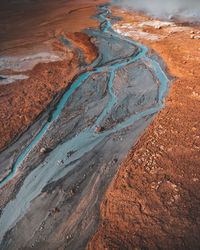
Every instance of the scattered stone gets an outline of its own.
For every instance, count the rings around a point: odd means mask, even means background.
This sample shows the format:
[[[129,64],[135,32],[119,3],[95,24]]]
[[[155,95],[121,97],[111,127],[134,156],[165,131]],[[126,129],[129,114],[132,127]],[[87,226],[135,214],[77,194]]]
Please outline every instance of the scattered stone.
[[[71,157],[74,152],[75,154],[75,151],[69,151],[67,154],[67,158]]]
[[[191,31],[190,34],[195,34],[195,32],[193,31]]]
[[[91,43],[95,44],[96,40],[97,39],[93,37],[91,38],[90,39]]]
[[[161,145],[160,148],[162,150],[164,150],[164,146]]]
[[[112,161],[112,163],[117,163],[118,159],[116,158],[115,157]]]
[[[90,67],[88,67],[87,70],[90,71],[93,69]]]
[[[198,96],[200,95],[194,91],[192,92],[193,96],[199,97]]]
[[[160,29],[163,28],[159,25],[156,25],[155,27],[156,29]]]
[[[70,195],[74,195],[75,193],[74,189],[70,189],[69,191]]]
[[[42,147],[40,150],[41,155],[42,154],[46,152],[46,148]]]
[[[70,150],[67,154],[68,159],[71,155],[71,151]]]
[[[104,127],[98,126],[100,127],[96,127],[98,128],[96,129],[98,133],[103,132],[104,131]]]
[[[193,39],[196,37],[193,35],[191,35],[190,38]]]
[[[55,206],[52,210],[53,213],[57,213],[60,212],[60,209],[56,207]]]
[[[43,154],[48,153],[52,151],[52,149],[43,147],[40,149],[40,153]]]
[[[59,160],[56,162],[60,165],[64,163],[64,161],[63,160]]]
[[[68,240],[72,238],[72,235],[67,235],[66,238]]]

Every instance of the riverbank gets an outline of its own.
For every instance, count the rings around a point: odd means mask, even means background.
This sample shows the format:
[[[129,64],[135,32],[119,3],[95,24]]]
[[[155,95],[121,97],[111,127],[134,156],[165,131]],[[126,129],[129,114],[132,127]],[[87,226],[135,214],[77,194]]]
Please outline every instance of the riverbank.
[[[96,231],[99,218],[99,204],[109,184],[134,142],[154,117],[150,115],[119,131],[123,124],[124,114],[131,116],[136,112],[141,113],[143,109],[149,110],[159,99],[157,95],[159,82],[151,75],[158,70],[142,59],[129,65],[126,57],[132,57],[138,54],[137,46],[130,52],[131,48],[121,39],[116,41],[114,37],[91,29],[88,34],[93,36],[92,44],[96,42],[103,54],[102,60],[96,69],[88,68],[90,76],[82,82],[85,83],[74,91],[64,106],[62,112],[21,165],[13,179],[1,187],[1,238],[5,237],[1,243],[1,249],[25,248],[42,249],[48,248],[57,249],[79,249],[84,248],[92,234]],[[122,12],[114,9],[113,15],[124,17],[124,22],[114,22],[114,29],[119,33],[139,27],[131,38],[154,48],[166,60],[169,72],[178,79],[173,84],[165,107],[150,125],[131,151],[122,165],[101,203],[101,219],[99,229],[87,247],[93,249],[116,248],[161,248],[198,249],[199,221],[199,175],[198,171],[199,161],[199,118],[197,110],[199,109],[198,68],[198,40],[191,39],[192,31],[196,36],[198,28],[179,26],[158,26],[144,25],[144,21],[154,21],[144,16]],[[62,40],[69,45],[73,40],[76,47],[81,47],[84,55],[88,55],[87,42],[83,44],[78,38],[71,35]],[[49,119],[49,115],[44,112],[38,121],[35,132]],[[149,55],[160,64],[165,64],[156,54],[149,51]],[[40,153],[40,149],[44,146],[53,150],[45,155]],[[29,131],[20,143],[20,147],[24,147],[24,142],[33,132]],[[96,130],[95,125],[99,124],[98,121],[102,122],[99,127],[101,131]],[[111,108],[116,97],[118,105]],[[110,116],[106,116],[105,110],[110,111]],[[113,79],[113,69],[117,77]],[[145,88],[145,93],[137,91]],[[127,23],[133,23],[129,29]],[[117,68],[121,62],[123,67]],[[151,106],[145,106],[151,101]],[[106,68],[104,73],[102,67]],[[60,48],[60,44],[55,45]]]
[[[111,249],[115,248],[146,249],[199,249],[200,221],[199,201],[200,197],[200,174],[199,170],[200,164],[200,139],[199,135],[200,127],[199,123],[200,115],[198,111],[200,107],[200,80],[199,73],[200,51],[199,40],[191,38],[198,35],[199,26],[193,27],[186,24],[163,24],[138,13],[131,13],[113,7],[113,15],[121,16],[124,20],[114,25],[114,29],[119,33],[131,36],[133,40],[139,41],[153,48],[166,62],[168,70],[176,79],[171,86],[169,95],[166,100],[165,108],[160,112],[134,146],[121,166],[111,185],[107,191],[101,204],[101,218],[98,230],[88,245],[88,249]]]
[[[92,67],[75,79],[71,87],[63,96],[52,113],[50,118],[42,130],[24,152],[20,156],[15,165],[13,174],[8,176],[1,189],[1,216],[0,220],[1,232],[0,236],[2,249],[22,248],[33,247],[37,249],[66,247],[70,249],[84,248],[89,238],[95,232],[99,216],[99,204],[104,193],[122,161],[129,151],[133,143],[144,130],[162,106],[170,82],[166,76],[164,62],[155,53],[151,53],[142,45],[117,35],[110,30],[110,22],[111,14],[108,8],[101,6],[96,17],[101,24],[99,29],[89,29],[84,32],[90,35],[98,49],[99,60],[95,60]],[[41,147],[52,149],[46,154],[41,154]],[[17,208],[15,213],[10,217],[11,210]],[[124,77],[120,78],[123,71]],[[65,39],[65,43],[69,41]]]
[[[49,105],[55,97],[62,89],[66,88],[71,80],[78,74],[86,69],[88,65],[97,57],[97,50],[93,45],[89,36],[81,35],[80,31],[89,27],[98,27],[98,22],[90,17],[95,15],[96,6],[104,1],[81,1],[77,0],[69,3],[61,0],[57,1],[47,0],[49,1],[22,1],[10,2],[6,1],[1,3],[0,18],[0,95],[0,135],[1,139],[0,144],[0,151],[6,148],[12,142],[17,140]],[[71,44],[69,42],[65,44],[61,41],[62,36],[70,40]],[[73,21],[79,18],[79,22]]]

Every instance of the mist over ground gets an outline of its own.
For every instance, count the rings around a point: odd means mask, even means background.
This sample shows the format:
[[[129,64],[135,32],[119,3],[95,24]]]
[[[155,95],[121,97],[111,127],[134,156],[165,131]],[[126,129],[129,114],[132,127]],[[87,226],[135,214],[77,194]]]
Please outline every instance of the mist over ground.
[[[173,18],[173,17],[189,21],[196,21],[200,22],[200,0],[147,0],[113,0],[112,3],[118,5],[131,7],[136,11],[143,11],[149,14],[157,17],[168,18]]]

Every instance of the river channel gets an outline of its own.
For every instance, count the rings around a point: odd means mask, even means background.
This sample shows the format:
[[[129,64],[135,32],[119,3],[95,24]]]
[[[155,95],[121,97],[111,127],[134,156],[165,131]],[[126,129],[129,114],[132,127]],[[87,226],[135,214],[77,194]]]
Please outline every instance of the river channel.
[[[11,172],[0,184],[0,188],[14,179],[20,169],[33,165],[32,170],[24,180],[14,199],[9,201],[3,210],[0,219],[0,237],[2,249],[12,249],[14,241],[17,247],[26,247],[26,243],[38,237],[36,232],[40,223],[33,218],[34,223],[30,226],[22,220],[34,209],[35,204],[39,204],[42,194],[47,193],[51,196],[54,190],[68,190],[73,186],[74,193],[79,193],[77,200],[65,210],[66,214],[65,223],[73,220],[73,225],[70,229],[73,236],[69,246],[75,249],[80,247],[76,241],[78,229],[74,225],[81,221],[86,220],[87,216],[80,215],[76,221],[70,217],[74,211],[79,208],[77,204],[88,196],[88,202],[83,206],[82,211],[89,210],[88,206],[93,208],[94,204],[99,204],[101,198],[121,163],[134,143],[162,107],[170,82],[164,72],[163,62],[158,56],[148,53],[148,49],[142,45],[116,33],[112,29],[112,14],[107,6],[101,6],[97,18],[101,24],[99,30],[89,29],[84,31],[93,38],[99,50],[99,57],[88,69],[88,71],[80,75],[68,91],[64,94],[56,108],[49,119],[37,135],[20,155],[14,164]],[[38,166],[34,158],[38,156],[38,149],[49,143],[55,147]],[[48,207],[61,204],[59,210],[66,205],[62,199],[67,199],[59,194]],[[44,207],[40,215],[35,216],[43,222],[47,220],[47,213]],[[19,236],[27,228],[30,232],[23,241]],[[62,143],[57,144],[50,141],[62,136]],[[96,224],[94,221],[93,228],[88,233],[83,235],[83,240],[87,239],[89,234],[94,230]],[[8,241],[9,237],[13,239],[13,243]],[[84,181],[78,185],[80,179]],[[98,196],[96,190],[100,189]],[[41,206],[45,207],[43,202]]]

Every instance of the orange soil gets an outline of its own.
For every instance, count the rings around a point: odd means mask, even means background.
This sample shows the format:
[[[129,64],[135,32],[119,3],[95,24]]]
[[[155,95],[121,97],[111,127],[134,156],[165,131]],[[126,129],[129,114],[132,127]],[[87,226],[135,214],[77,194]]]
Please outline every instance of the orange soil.
[[[155,42],[142,39],[138,40],[153,48],[166,61],[169,72],[178,79],[173,82],[165,107],[160,112],[134,146],[121,166],[101,203],[101,220],[97,231],[88,245],[86,249],[200,249],[200,243],[200,173],[199,169],[200,165],[200,95],[200,43],[198,39],[190,39],[190,31],[167,33],[167,26],[157,30],[152,27],[144,27],[143,31],[147,31],[151,34],[161,34],[167,37]],[[129,21],[134,26],[150,18],[136,14],[121,13],[116,8],[113,15],[123,16],[124,21],[117,23],[120,25]],[[200,27],[194,27],[191,29],[197,32]]]
[[[0,5],[0,51],[1,53],[8,49],[11,54],[18,52],[19,48],[23,48],[23,51],[26,47],[34,49],[37,46],[42,46],[40,43],[60,36],[61,32],[75,32],[99,25],[99,23],[95,20],[90,18],[90,16],[94,15],[96,10],[96,5],[103,3],[103,0],[64,0],[39,0],[33,1],[29,0],[25,1],[20,1],[20,0],[11,2],[6,0],[1,0],[3,1]]]
[[[86,63],[89,64],[97,57],[97,50],[95,45],[91,43],[90,39],[87,34],[78,32],[74,32],[76,33],[71,33],[67,35],[69,41],[70,41],[77,47],[81,49],[84,53],[86,59]]]
[[[30,6],[25,3],[5,3],[0,10],[0,29],[3,34],[0,34],[1,55],[18,55],[33,52],[52,51],[58,51],[65,54],[66,58],[61,61],[46,63],[41,63],[37,65],[31,70],[24,72],[30,78],[25,80],[19,80],[7,85],[0,85],[0,149],[4,148],[25,130],[48,105],[59,91],[68,86],[68,83],[72,80],[74,76],[80,72],[80,62],[77,48],[83,51],[86,63],[89,64],[97,57],[97,49],[92,43],[88,35],[80,33],[81,30],[90,27],[100,25],[89,17],[95,15],[96,5],[104,1],[99,1],[89,0],[84,2],[79,0],[71,1],[61,1],[63,0],[54,1],[50,0],[44,1],[39,0],[35,3],[30,1]],[[61,44],[58,39],[63,33],[72,42],[74,48],[67,48]],[[3,70],[0,74],[12,74],[12,70]]]
[[[46,64],[39,64],[29,73],[31,77],[25,80],[17,81],[15,83],[1,86],[0,89],[0,135],[1,139],[0,144],[0,148],[4,147],[12,141],[15,137],[23,132],[36,118],[40,114],[42,110],[46,109],[48,104],[52,101],[56,93],[68,85],[68,81],[70,81],[78,71],[78,59],[74,52],[73,58],[60,62],[54,62]]]

